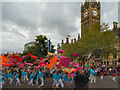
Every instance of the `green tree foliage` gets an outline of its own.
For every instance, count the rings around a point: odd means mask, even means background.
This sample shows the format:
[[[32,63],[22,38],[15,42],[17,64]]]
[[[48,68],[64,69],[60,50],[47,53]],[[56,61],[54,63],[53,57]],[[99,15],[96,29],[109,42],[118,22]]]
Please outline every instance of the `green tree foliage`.
[[[68,44],[63,46],[64,53],[62,54],[70,58],[74,57],[72,56],[74,52],[77,52],[79,54],[79,58],[83,58],[84,55],[88,55],[88,54],[92,53],[92,56],[96,56],[98,54],[96,53],[99,48],[101,52],[100,53],[100,57],[107,57],[107,55],[114,52],[115,48],[114,49],[113,44],[117,42],[117,38],[116,40],[115,35],[112,30],[111,32],[109,29],[109,28],[108,24],[103,23],[102,27],[101,25],[97,23],[93,25],[91,26],[93,27],[85,28],[84,31],[84,35],[83,33],[82,38],[73,44]]]
[[[28,54],[28,52],[33,55],[37,56],[38,58],[42,57],[45,58],[45,56],[46,56],[48,52],[47,41],[48,40],[46,36],[40,35],[35,37],[37,37],[35,40],[35,44],[36,45],[29,47],[28,51],[26,51],[20,56],[25,55],[27,56],[25,58],[24,61],[33,62],[36,60],[32,59],[31,58],[31,57],[26,55]],[[51,45],[51,52],[53,53],[57,50],[54,49],[54,45]]]

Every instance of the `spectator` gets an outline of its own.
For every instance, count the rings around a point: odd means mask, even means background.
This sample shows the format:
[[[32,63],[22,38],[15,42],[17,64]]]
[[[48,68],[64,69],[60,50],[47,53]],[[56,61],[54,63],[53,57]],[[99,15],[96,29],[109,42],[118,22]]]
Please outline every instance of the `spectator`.
[[[82,74],[78,74],[80,75],[75,76],[74,80],[75,84],[75,90],[87,90],[88,88],[88,83],[89,79],[86,75]]]

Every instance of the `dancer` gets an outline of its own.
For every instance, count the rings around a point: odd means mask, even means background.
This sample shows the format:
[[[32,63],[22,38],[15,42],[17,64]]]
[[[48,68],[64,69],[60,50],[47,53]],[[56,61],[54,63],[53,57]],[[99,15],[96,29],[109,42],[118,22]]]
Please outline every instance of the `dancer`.
[[[64,85],[62,81],[62,76],[63,78],[64,74],[62,74],[62,71],[58,71],[57,73],[56,82],[57,80],[56,88],[58,88],[59,84],[60,84],[63,89],[64,87]]]
[[[52,78],[53,80],[53,86],[52,86],[54,89],[57,83],[56,79],[57,75],[55,70],[53,73],[54,73]]]
[[[38,88],[41,88],[44,84],[44,82],[43,77],[44,77],[42,72],[41,71],[40,69],[39,72],[39,73],[37,77],[37,84],[39,79],[41,80],[41,83]]]
[[[29,85],[35,86],[33,84],[33,80],[35,76],[33,71],[30,75],[28,86]]]
[[[9,71],[6,77],[7,80],[8,78],[10,85],[12,85],[13,77],[11,73],[11,71]]]
[[[24,80],[27,80],[28,83],[28,74],[26,70],[24,72]]]
[[[65,85],[66,82],[68,87],[68,75],[67,74],[69,73],[65,73],[64,78],[63,76],[64,80],[63,79]]]
[[[18,83],[18,85],[22,85],[20,83],[19,75],[20,75],[17,71],[15,78],[16,82],[16,86]]]

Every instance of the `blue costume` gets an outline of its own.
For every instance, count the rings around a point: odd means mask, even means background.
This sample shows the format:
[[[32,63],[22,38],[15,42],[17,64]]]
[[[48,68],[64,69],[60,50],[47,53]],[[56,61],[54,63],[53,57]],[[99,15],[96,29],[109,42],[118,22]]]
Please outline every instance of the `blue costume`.
[[[39,81],[40,77],[43,79],[43,72],[42,74],[41,70],[37,76],[37,83]]]
[[[64,82],[68,82],[68,75],[66,73],[64,77]]]
[[[56,72],[55,74],[54,72],[52,79],[54,80],[57,76]]]
[[[30,77],[29,80],[34,79],[35,76],[33,71],[31,75],[30,73]]]
[[[15,76],[15,80],[17,80],[18,77],[19,79],[19,75],[17,73]]]
[[[24,77],[25,76],[25,72],[22,72],[22,75],[20,76]]]
[[[24,75],[25,76],[27,76],[27,72],[25,70]]]
[[[12,74],[10,73],[8,73],[6,77],[6,79],[10,78],[8,79],[12,78]]]

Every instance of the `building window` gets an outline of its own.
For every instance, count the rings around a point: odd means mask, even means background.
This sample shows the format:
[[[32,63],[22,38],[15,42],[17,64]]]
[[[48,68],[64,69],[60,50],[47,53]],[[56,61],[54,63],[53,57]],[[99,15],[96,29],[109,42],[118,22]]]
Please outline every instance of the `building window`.
[[[112,65],[114,65],[114,61],[112,61]]]
[[[107,61],[107,65],[109,65],[109,61]]]

